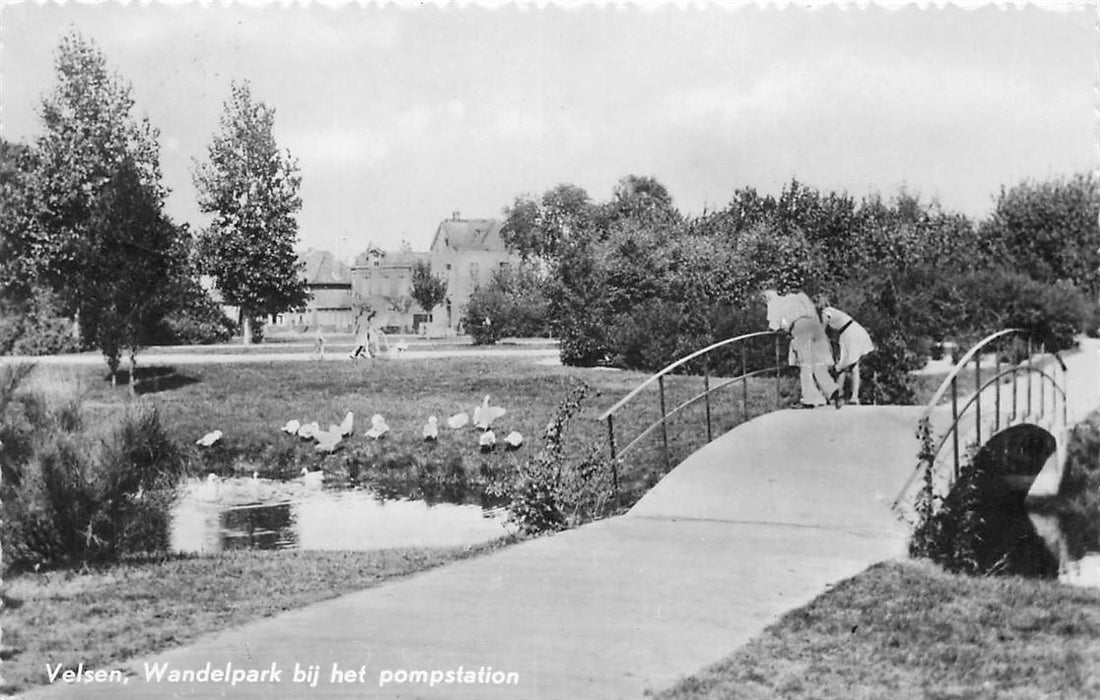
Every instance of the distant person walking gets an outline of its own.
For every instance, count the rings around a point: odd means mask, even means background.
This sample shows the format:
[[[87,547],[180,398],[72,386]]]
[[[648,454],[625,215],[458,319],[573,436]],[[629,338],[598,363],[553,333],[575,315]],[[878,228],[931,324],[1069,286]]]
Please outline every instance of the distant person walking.
[[[764,292],[767,303],[768,328],[790,332],[789,364],[799,366],[801,390],[800,407],[807,408],[819,407],[831,402],[840,408],[839,387],[829,371],[833,366],[832,351],[816,308],[808,296],[801,291],[780,296],[774,289]]]
[[[318,325],[316,330],[315,339],[315,351],[318,357],[318,359],[323,360],[325,355],[325,339],[322,327]]]
[[[373,337],[372,329],[370,323],[371,319],[375,316],[375,312],[371,312],[363,322],[362,317],[362,313],[356,318],[355,337],[355,347],[351,355],[351,359],[356,359],[364,355],[369,358],[373,356],[371,348]]]
[[[838,336],[839,358],[836,363],[839,386],[844,387],[846,375],[851,378],[851,387],[848,402],[855,405],[859,405],[860,381],[860,360],[876,348],[867,330],[848,314],[830,305],[828,299],[823,297],[819,301],[820,314],[823,325]]]

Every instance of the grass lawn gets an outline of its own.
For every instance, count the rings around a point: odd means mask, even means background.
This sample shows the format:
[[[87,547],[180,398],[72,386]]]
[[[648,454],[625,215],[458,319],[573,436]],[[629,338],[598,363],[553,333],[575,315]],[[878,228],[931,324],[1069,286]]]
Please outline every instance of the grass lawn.
[[[144,371],[160,374],[159,390],[143,394],[136,401],[157,407],[170,434],[189,450],[194,473],[247,474],[291,479],[305,466],[324,469],[331,479],[369,485],[386,494],[438,500],[479,501],[486,483],[511,473],[517,461],[536,452],[544,429],[574,380],[585,381],[593,390],[567,433],[567,450],[577,455],[595,444],[607,450],[607,425],[597,417],[647,377],[645,373],[539,365],[529,357],[485,357],[306,362],[267,362],[156,367],[154,356],[146,357]],[[101,366],[44,366],[37,369],[39,383],[77,388],[94,420],[107,423],[132,403],[127,386],[111,387]],[[712,432],[715,437],[745,419],[771,409],[775,403],[775,379],[755,379],[743,394],[739,384],[718,392],[712,405]],[[520,451],[481,453],[473,427],[454,432],[442,425],[446,418],[461,411],[471,413],[486,395],[508,411],[494,426],[499,438],[516,429],[527,439]],[[637,447],[623,466],[623,506],[633,503],[667,471],[659,429]],[[322,428],[340,422],[348,410],[356,415],[355,434],[332,456],[315,453],[312,444],[282,433],[279,428],[290,419],[318,422]],[[674,465],[706,442],[705,405],[701,402],[672,421],[669,428],[669,465]],[[616,441],[620,447],[660,415],[658,390],[654,384],[616,418]],[[670,377],[666,383],[666,406],[670,409],[702,389],[701,377]],[[363,436],[373,413],[383,414],[392,431],[378,442]],[[420,430],[431,414],[442,424],[439,442],[424,443]],[[194,446],[195,439],[216,428],[224,431],[223,441],[208,450]],[[794,383],[786,376],[781,383],[780,402],[790,402]],[[740,403],[747,396],[747,413]]]
[[[804,607],[790,612],[739,651],[655,696],[663,700],[695,698],[753,699],[762,698],[1100,698],[1100,591],[1014,577],[976,578],[947,574],[921,561],[881,563],[838,585]]]
[[[470,548],[402,549],[365,552],[235,551],[209,556],[173,558],[165,561],[122,564],[84,574],[72,572],[28,573],[5,579],[2,614],[4,684],[0,691],[8,694],[47,682],[45,663],[109,667],[122,661],[188,643],[202,635],[388,581],[500,548],[507,540]]]

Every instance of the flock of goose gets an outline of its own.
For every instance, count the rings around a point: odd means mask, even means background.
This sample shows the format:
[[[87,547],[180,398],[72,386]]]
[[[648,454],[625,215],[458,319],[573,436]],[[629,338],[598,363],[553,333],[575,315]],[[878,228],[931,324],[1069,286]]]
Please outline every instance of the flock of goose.
[[[354,414],[349,411],[340,425],[330,424],[327,430],[322,430],[317,422],[303,423],[296,419],[289,420],[281,429],[284,433],[316,442],[315,451],[332,454],[338,448],[342,440],[352,435],[354,427]],[[497,438],[491,424],[507,413],[505,408],[489,405],[490,397],[486,395],[481,405],[474,408],[472,417],[464,411],[446,418],[445,424],[451,431],[458,431],[471,424],[479,431],[478,444],[482,452],[490,452],[496,447]],[[381,414],[374,414],[371,419],[371,426],[363,435],[376,440],[384,438],[391,429]],[[429,417],[422,429],[422,438],[428,443],[439,439],[439,421],[435,415]],[[213,430],[195,441],[200,447],[211,447],[223,438],[222,430]],[[502,439],[507,449],[518,449],[523,443],[523,435],[513,430]],[[310,475],[320,473],[303,470],[303,478],[308,479]]]

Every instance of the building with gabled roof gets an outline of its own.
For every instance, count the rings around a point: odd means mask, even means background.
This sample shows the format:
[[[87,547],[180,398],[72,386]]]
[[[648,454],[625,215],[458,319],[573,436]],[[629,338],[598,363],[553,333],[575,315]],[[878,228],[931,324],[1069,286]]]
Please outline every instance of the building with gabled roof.
[[[352,276],[350,268],[328,251],[310,249],[299,254],[299,260],[305,265],[302,274],[311,298],[302,312],[289,312],[279,315],[275,322],[277,326],[298,328],[302,330],[319,328],[341,331],[350,331],[354,324],[356,311],[352,291]]]
[[[519,265],[520,257],[508,249],[501,234],[502,223],[495,219],[461,219],[456,211],[451,219],[444,220],[439,225],[432,242],[429,257],[433,274],[442,277],[447,283],[447,294],[443,306],[443,317],[436,320],[452,332],[457,332],[467,304],[475,289],[489,283],[495,270]]]
[[[358,256],[352,268],[352,293],[357,305],[370,309],[374,315],[371,321],[372,326],[391,332],[407,332],[430,320],[427,313],[422,313],[412,296],[412,270],[419,261],[428,262],[428,253],[413,252],[408,246],[398,251],[383,251],[373,248]]]

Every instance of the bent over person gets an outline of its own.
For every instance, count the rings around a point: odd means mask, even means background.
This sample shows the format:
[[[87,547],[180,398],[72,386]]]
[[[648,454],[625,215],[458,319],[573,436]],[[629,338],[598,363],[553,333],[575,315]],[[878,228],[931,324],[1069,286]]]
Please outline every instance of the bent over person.
[[[827,300],[822,300],[821,319],[825,327],[837,334],[840,356],[836,364],[840,386],[844,385],[844,377],[847,373],[851,378],[851,388],[848,403],[859,405],[860,375],[860,360],[876,348],[868,332],[848,314],[829,305]]]
[[[791,334],[788,363],[800,367],[801,397],[799,406],[808,408],[817,407],[833,401],[839,407],[839,387],[829,371],[833,366],[832,352],[823,326],[813,303],[805,293],[797,292],[781,296],[775,291],[769,290],[764,293],[767,301],[769,327],[773,330],[784,330]]]

